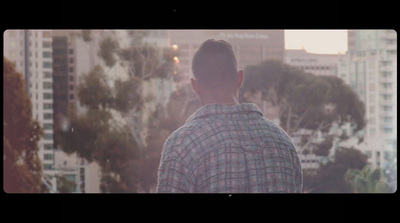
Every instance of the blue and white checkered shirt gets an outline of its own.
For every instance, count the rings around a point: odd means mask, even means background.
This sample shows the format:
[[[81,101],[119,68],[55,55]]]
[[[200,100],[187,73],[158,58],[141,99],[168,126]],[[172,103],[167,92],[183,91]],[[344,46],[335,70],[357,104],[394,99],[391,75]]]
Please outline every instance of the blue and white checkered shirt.
[[[186,122],[182,127],[173,132],[164,144],[158,175],[157,193],[278,193],[282,192],[291,193],[301,193],[303,181],[300,162],[294,146],[286,132],[269,120],[265,118],[255,104],[245,103],[238,105],[207,104],[196,111]]]

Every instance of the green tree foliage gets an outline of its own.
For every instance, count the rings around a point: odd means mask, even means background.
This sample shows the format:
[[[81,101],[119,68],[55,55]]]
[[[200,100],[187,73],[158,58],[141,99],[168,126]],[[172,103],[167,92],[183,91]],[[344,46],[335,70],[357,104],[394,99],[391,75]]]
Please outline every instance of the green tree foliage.
[[[350,169],[346,172],[345,177],[345,181],[351,185],[351,188],[354,193],[388,193],[392,192],[389,186],[385,183],[385,179],[383,173],[381,169],[377,169],[373,170],[370,165],[366,165],[363,169]]]
[[[339,147],[335,153],[333,161],[330,161],[324,165],[321,166],[317,173],[313,176],[306,173],[304,175],[304,191],[316,193],[351,193],[353,192],[350,186],[345,179],[345,175],[348,170],[351,169],[361,170],[367,163],[367,156],[356,149],[352,148],[347,148]]]
[[[115,65],[116,61],[115,55],[114,54],[119,45],[117,41],[111,38],[107,38],[100,42],[100,50],[98,55],[103,59],[106,65],[110,67]]]
[[[3,141],[4,189],[7,193],[23,193],[44,192],[46,191],[41,181],[42,175],[42,165],[38,155],[38,147],[37,143],[43,135],[43,131],[39,123],[32,119],[32,111],[30,99],[26,91],[25,84],[22,74],[15,70],[15,65],[4,57],[3,69],[4,93],[3,110],[4,114],[3,118],[3,128],[4,130]]]
[[[127,70],[128,77],[124,79],[116,79],[111,81],[110,76],[105,73],[102,67],[96,66],[88,73],[84,74],[77,89],[81,105],[87,109],[84,113],[78,115],[76,111],[70,110],[68,116],[68,125],[57,134],[60,138],[60,143],[63,150],[69,154],[75,153],[91,162],[96,162],[101,167],[102,175],[100,188],[102,192],[120,193],[125,192],[138,192],[143,190],[148,193],[155,183],[147,175],[154,175],[156,159],[160,158],[154,154],[154,139],[143,139],[141,134],[147,123],[143,123],[143,116],[145,101],[143,94],[143,83],[152,78],[165,78],[170,77],[174,74],[175,64],[173,58],[176,52],[168,48],[160,48],[141,44],[140,38],[142,38],[145,32],[130,32],[132,44],[127,48],[121,48],[117,38],[111,34],[107,35],[100,43],[99,57],[104,60],[106,65],[111,69],[115,66],[121,66]]]
[[[76,183],[73,181],[68,179],[67,177],[63,176],[56,175],[57,183],[57,191],[60,193],[70,193],[74,192],[75,186],[76,188]]]
[[[92,40],[91,34],[91,30],[82,30],[81,33],[81,35],[84,41],[87,42]]]
[[[364,119],[365,111],[365,106],[357,96],[355,92],[340,79],[336,77],[317,76],[312,74],[307,73],[280,62],[272,61],[265,61],[257,65],[249,66],[245,68],[245,79],[240,96],[242,102],[251,101],[251,96],[260,91],[263,100],[271,102],[275,105],[279,106],[281,126],[290,134],[301,128],[324,131],[327,132],[334,120],[339,123],[345,121],[349,121],[356,125],[356,130],[364,129],[365,123]],[[332,106],[332,110],[327,112],[326,106]]]

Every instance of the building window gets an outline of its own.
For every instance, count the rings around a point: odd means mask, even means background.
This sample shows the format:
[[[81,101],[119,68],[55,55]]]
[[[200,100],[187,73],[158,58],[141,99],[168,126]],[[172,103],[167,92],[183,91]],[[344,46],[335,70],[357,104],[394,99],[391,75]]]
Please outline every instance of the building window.
[[[370,110],[369,108],[370,112],[370,114],[374,114],[375,108],[374,106],[370,106]]]
[[[384,111],[392,111],[392,106],[383,106]]]
[[[391,77],[392,75],[392,73],[390,72],[384,72],[382,73],[383,77]]]
[[[51,58],[52,56],[51,52],[45,51],[43,53],[43,58]]]
[[[43,106],[44,111],[45,110],[49,110],[53,109],[53,104],[51,103],[44,103]]]
[[[385,134],[391,134],[392,132],[392,128],[384,128],[383,130]]]
[[[49,72],[44,72],[43,75],[44,73],[44,78],[51,78],[52,76],[53,75]]]
[[[49,31],[44,31],[43,30],[42,35],[44,38],[48,38],[51,37],[51,32]]]
[[[64,176],[69,180],[71,181],[75,181],[75,174],[65,174]]]
[[[392,95],[390,94],[383,94],[382,96],[384,100],[391,100],[392,99]]]
[[[73,67],[69,67],[69,72],[73,72],[74,71]]]
[[[73,100],[74,99],[74,95],[72,94],[70,94],[69,97],[70,100]]]
[[[74,85],[69,85],[69,90],[74,90]]]
[[[69,76],[69,80],[72,81],[74,80],[73,76]]]
[[[382,84],[385,89],[391,89],[392,85],[391,83],[384,83]]]
[[[71,57],[69,60],[69,63],[73,63],[74,61],[73,57],[72,59]]]
[[[384,117],[384,122],[387,123],[391,123],[393,121],[392,117]]]
[[[44,164],[44,170],[52,170],[53,168],[52,164]]]
[[[53,154],[44,154],[44,160],[52,160],[53,158]]]
[[[375,125],[375,117],[370,117],[369,122],[369,124],[374,125]]]
[[[74,53],[73,49],[70,49],[69,52],[69,54],[73,54]]]
[[[53,144],[44,144],[44,149],[47,150],[52,150],[53,148]]]
[[[44,42],[43,43],[43,48],[51,48],[52,46],[51,42],[46,41]]]
[[[44,123],[43,126],[44,129],[52,130],[53,128],[53,124],[49,123]]]
[[[49,120],[47,119],[52,119],[53,118],[53,114],[51,113],[44,113],[43,116],[44,119]]]
[[[43,96],[44,99],[52,99],[52,94],[50,93],[44,93]]]
[[[50,82],[43,82],[43,89],[52,89],[52,83]]]
[[[52,63],[50,62],[43,62],[43,67],[46,68],[52,68]]]
[[[44,135],[44,139],[49,140],[53,140],[53,134],[49,133],[45,133]]]

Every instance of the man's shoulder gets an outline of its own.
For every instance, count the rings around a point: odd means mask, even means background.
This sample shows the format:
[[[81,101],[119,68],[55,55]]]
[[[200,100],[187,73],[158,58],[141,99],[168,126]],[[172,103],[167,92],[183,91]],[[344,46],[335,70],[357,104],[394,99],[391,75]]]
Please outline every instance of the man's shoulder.
[[[194,142],[195,138],[193,137],[193,133],[199,128],[201,124],[193,121],[191,122],[185,123],[184,125],[172,132],[165,142],[164,147],[164,151],[168,153],[168,152],[181,153],[183,149],[184,149],[190,144]]]
[[[267,139],[275,140],[279,140],[279,141],[289,145],[290,147],[294,148],[294,146],[291,138],[283,128],[281,127],[276,123],[264,117],[262,117],[262,121],[260,121],[268,127],[264,129],[268,130],[266,132],[267,135],[273,134],[275,137],[269,138],[268,136]]]

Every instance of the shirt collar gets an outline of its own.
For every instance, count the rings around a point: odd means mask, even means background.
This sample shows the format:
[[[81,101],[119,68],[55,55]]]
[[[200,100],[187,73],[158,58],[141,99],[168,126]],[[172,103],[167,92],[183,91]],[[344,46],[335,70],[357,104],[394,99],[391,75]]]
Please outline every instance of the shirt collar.
[[[258,113],[262,116],[263,116],[262,112],[259,109],[255,104],[251,103],[241,103],[243,104],[235,105],[213,104],[207,104],[198,109],[198,110],[187,119],[185,123],[187,123],[195,119],[200,118],[201,118],[212,115],[216,115],[231,114],[238,113],[243,114]]]

